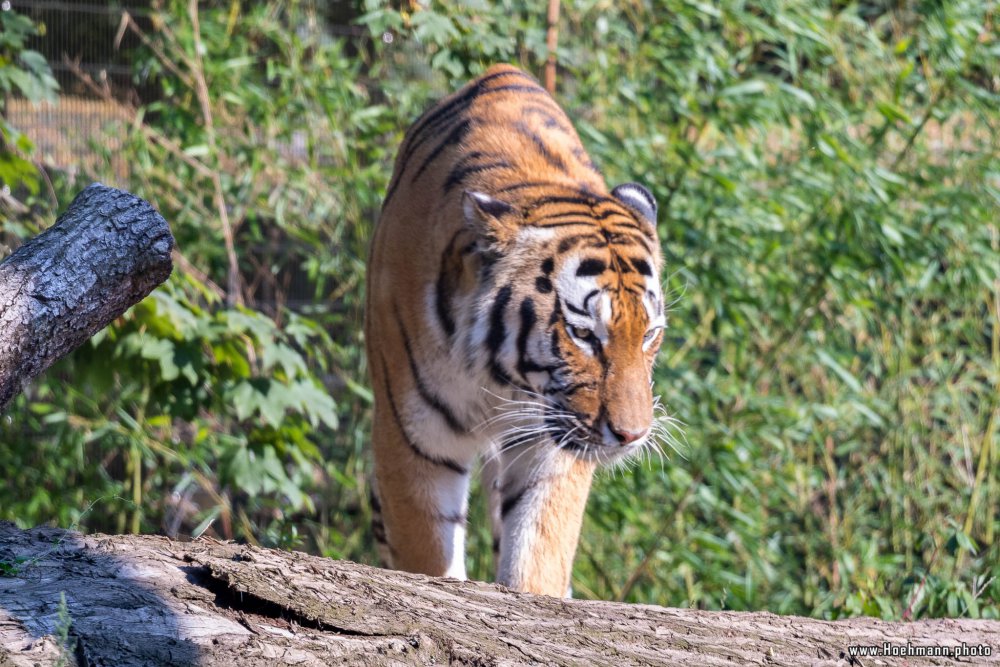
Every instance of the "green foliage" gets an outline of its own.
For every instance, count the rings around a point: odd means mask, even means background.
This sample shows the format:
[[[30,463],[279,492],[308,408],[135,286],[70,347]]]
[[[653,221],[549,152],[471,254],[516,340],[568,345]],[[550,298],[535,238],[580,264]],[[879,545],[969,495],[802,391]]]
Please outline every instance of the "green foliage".
[[[114,496],[103,501],[108,519],[118,515],[115,522],[89,517],[86,526],[139,531],[146,513],[162,521],[191,487],[220,488],[222,495],[238,492],[235,510],[220,496],[199,515],[203,528],[220,515],[277,512],[313,508],[302,488],[320,457],[312,435],[320,426],[337,427],[336,404],[308,370],[300,351],[328,339],[314,324],[293,315],[281,330],[268,318],[251,310],[206,308],[189,300],[183,278],[170,282],[51,371],[58,376],[76,378],[58,391],[46,384],[39,385],[21,420],[4,428],[5,441],[14,445],[5,465],[24,472],[24,511],[58,517],[61,524],[80,521],[82,506],[96,494]],[[52,478],[71,461],[73,470],[67,479]],[[35,442],[37,433],[48,433],[51,437]]]
[[[44,102],[55,102],[58,86],[44,58],[37,52],[26,48],[27,38],[39,33],[39,27],[26,17],[9,10],[0,12],[0,94],[5,98],[15,94],[34,103]],[[39,187],[38,175],[35,166],[24,157],[34,149],[30,140],[10,124],[4,116],[0,114],[0,184],[12,189],[16,186],[24,187],[32,194],[37,194]]]
[[[545,58],[545,23],[540,20],[539,8],[516,0],[493,2],[479,0],[458,3],[430,2],[415,12],[397,9],[376,0],[363,2],[366,13],[357,20],[377,35],[401,33],[418,44],[422,57],[417,62],[429,62],[431,70],[447,75],[449,88],[457,87],[482,69],[482,65],[525,58]]]
[[[69,610],[64,591],[60,591],[60,597],[57,609],[57,622],[55,630],[55,637],[58,643],[59,649],[59,657],[56,663],[56,667],[65,667],[74,663],[74,658],[77,646],[77,637],[71,637],[70,632],[72,628],[72,617]]]
[[[0,561],[0,577],[17,577],[22,571],[22,567],[28,559],[25,557],[16,557],[16,559]]]
[[[364,246],[365,240],[333,218],[363,204],[323,185],[350,167],[344,145],[318,144],[323,128],[351,125],[349,102],[359,94],[352,81],[357,69],[334,44],[313,55],[305,81],[295,61],[314,45],[289,34],[271,12],[262,11],[249,15],[245,32],[232,36],[222,14],[207,16],[197,40],[207,52],[200,65],[192,23],[163,32],[162,57],[138,65],[157,74],[164,91],[161,101],[141,111],[151,122],[133,124],[125,146],[134,181],[125,186],[154,202],[172,225],[184,265],[207,270],[177,271],[167,284],[51,371],[50,378],[73,378],[68,387],[43,381],[11,410],[24,418],[0,425],[0,440],[14,444],[3,465],[22,476],[16,504],[4,503],[4,515],[26,522],[41,515],[65,524],[79,521],[85,503],[101,496],[104,511],[88,517],[85,526],[97,530],[189,530],[198,534],[218,522],[221,534],[280,544],[296,542],[295,531],[279,524],[285,512],[315,512],[312,480],[323,459],[319,446],[338,427],[338,407],[318,376],[339,371],[335,359],[357,364],[356,345],[346,349],[334,343],[320,321],[273,306],[265,312],[233,304],[266,291],[242,284],[236,294],[223,291],[228,267],[218,202],[221,197],[241,248],[236,260],[249,282],[274,280],[273,263],[293,259],[267,255],[268,234],[278,229],[320,294],[330,292],[330,283],[353,297],[362,265],[361,253],[308,253],[313,246]],[[343,306],[313,313],[332,325],[350,316]],[[206,83],[215,125],[205,119],[198,88],[200,76]],[[288,153],[304,142],[309,161],[293,161]],[[104,146],[94,145],[110,167],[116,158]],[[269,82],[281,80],[288,86],[276,91]],[[94,177],[114,183],[112,171]],[[312,165],[333,165],[320,173]]]
[[[684,426],[680,453],[597,479],[573,577],[576,595],[705,608],[760,609],[833,618],[847,615],[1000,617],[1000,435],[1000,313],[1000,149],[1000,53],[994,3],[969,2],[824,5],[797,0],[712,4],[659,0],[645,3],[563,2],[557,94],[611,185],[633,179],[649,185],[660,200],[667,289],[677,297],[655,379],[663,403]],[[403,131],[428,103],[498,60],[514,61],[538,73],[545,53],[545,4],[507,0],[499,3],[363,3],[359,20],[373,40],[338,41],[325,35],[310,3],[234,3],[202,10],[197,33],[183,2],[168,3],[154,43],[135,68],[161,86],[161,99],[142,108],[117,156],[95,145],[108,164],[121,157],[130,166],[128,188],[155,202],[174,228],[183,261],[170,283],[36,383],[0,424],[1,518],[73,524],[96,498],[104,499],[83,525],[92,529],[214,532],[374,563],[365,502],[370,401],[360,349],[363,268],[367,242]],[[490,578],[490,539],[479,497],[470,524],[470,574]],[[247,306],[231,290],[227,224]]]

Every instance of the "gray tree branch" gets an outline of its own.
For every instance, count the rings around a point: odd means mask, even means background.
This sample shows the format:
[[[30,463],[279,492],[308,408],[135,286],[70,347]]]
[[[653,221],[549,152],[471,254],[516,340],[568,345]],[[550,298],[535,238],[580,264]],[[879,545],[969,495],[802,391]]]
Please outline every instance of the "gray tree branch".
[[[185,544],[154,536],[85,536],[48,527],[25,531],[0,523],[0,591],[0,667],[62,664],[93,665],[179,665],[273,667],[281,665],[616,665],[903,665],[1000,664],[1000,621],[934,620],[906,623],[857,618],[833,622],[764,613],[700,611],[593,601],[567,600],[510,592],[497,585],[431,578],[305,555],[206,540]],[[992,645],[990,656],[965,657],[851,658],[849,645],[883,645],[884,641],[898,647]],[[60,615],[60,593],[67,603]]]
[[[150,204],[126,192],[95,183],[80,193],[52,227],[19,248],[0,264],[0,413],[20,390],[23,384],[92,336],[166,280],[172,270],[171,253],[174,241],[166,222]]]

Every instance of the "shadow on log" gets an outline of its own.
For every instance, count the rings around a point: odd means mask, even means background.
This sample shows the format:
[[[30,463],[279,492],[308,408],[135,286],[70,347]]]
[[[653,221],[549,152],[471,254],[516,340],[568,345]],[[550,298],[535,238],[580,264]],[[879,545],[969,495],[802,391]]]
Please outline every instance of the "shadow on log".
[[[164,219],[146,202],[126,192],[95,183],[80,193],[54,225],[0,262],[0,413],[20,390],[23,384],[85,341],[147,295],[171,274],[173,238]]]
[[[561,665],[868,665],[999,664],[1000,621],[934,620],[900,624],[862,618],[832,622],[762,613],[697,611],[592,601],[568,600],[514,593],[496,585],[431,578],[305,555],[204,540],[185,544],[154,536],[86,536],[47,527],[23,532],[11,524],[0,523],[0,618],[0,667],[55,664],[61,658],[77,665],[371,665],[406,664],[507,665],[534,664]],[[882,645],[886,641],[897,647],[991,645],[991,655],[967,657],[850,658],[849,645]],[[60,615],[60,594],[65,592],[66,606]]]

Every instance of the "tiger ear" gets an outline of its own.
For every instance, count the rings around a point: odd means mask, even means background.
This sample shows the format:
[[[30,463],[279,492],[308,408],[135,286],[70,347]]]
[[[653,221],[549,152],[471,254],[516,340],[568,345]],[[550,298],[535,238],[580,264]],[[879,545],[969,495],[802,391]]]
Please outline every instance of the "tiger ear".
[[[657,221],[657,203],[651,192],[641,184],[635,183],[626,183],[613,188],[611,194],[639,216],[641,222],[645,222],[651,229],[655,236]]]
[[[479,238],[483,239],[490,248],[497,249],[502,249],[513,241],[520,227],[521,216],[514,207],[506,203],[481,192],[467,190],[463,193],[462,204],[463,213],[466,226]]]

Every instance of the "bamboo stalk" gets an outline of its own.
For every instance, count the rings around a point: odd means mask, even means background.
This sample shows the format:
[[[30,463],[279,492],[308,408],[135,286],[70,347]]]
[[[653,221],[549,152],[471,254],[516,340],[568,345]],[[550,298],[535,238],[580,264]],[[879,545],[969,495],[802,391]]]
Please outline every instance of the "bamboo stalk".
[[[547,60],[545,68],[545,88],[551,94],[555,94],[556,66],[556,50],[558,39],[558,24],[560,8],[560,4],[559,0],[549,0],[547,16],[547,31],[546,44],[548,52]]]
[[[204,48],[201,41],[198,0],[190,0],[188,10],[194,37],[194,50],[193,59],[195,66],[192,72],[196,84],[195,91],[198,97],[205,126],[207,140],[212,154],[218,165],[218,151],[210,96],[205,76],[202,55]],[[212,172],[212,181],[214,188],[214,197],[222,228],[228,264],[227,286],[227,301],[229,305],[244,305],[237,256],[235,251],[234,232],[228,213],[219,171],[215,168]]]

